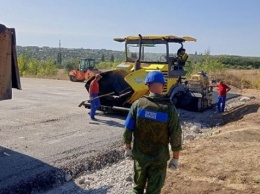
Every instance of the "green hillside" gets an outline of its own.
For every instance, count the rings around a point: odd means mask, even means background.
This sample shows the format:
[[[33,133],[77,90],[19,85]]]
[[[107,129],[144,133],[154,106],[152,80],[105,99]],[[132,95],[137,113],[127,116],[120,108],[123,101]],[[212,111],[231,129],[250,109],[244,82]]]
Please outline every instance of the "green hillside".
[[[75,49],[67,48],[58,48],[46,47],[28,46],[22,47],[24,46],[17,46],[17,50],[18,56],[26,56],[31,59],[42,61],[50,60],[52,61],[61,68],[73,63],[74,67],[80,58],[91,58],[95,59],[98,63],[101,62],[117,62],[119,63],[125,61],[125,56],[123,51],[117,51],[102,49],[93,49],[73,48]],[[201,62],[205,62],[205,56],[224,65],[224,66],[228,68],[239,69],[259,69],[260,65],[260,57],[252,57],[236,56],[224,55],[212,56],[209,51],[206,51],[205,54],[199,54],[201,55],[193,54],[189,54],[189,63],[194,64],[200,64]],[[61,56],[60,61],[58,56]]]
[[[102,57],[105,61],[110,61],[112,54],[114,58],[120,61],[123,61],[123,52],[121,51],[117,51],[102,49],[89,49],[77,48],[73,49],[67,48],[57,48],[47,47],[27,46],[23,47],[21,46],[17,46],[17,50],[18,56],[23,55],[28,55],[32,58],[39,60],[48,60],[48,59],[57,61],[56,60],[58,59],[58,54],[61,53],[62,60],[64,61],[73,59],[88,58],[93,58],[97,60],[97,61],[101,61]]]

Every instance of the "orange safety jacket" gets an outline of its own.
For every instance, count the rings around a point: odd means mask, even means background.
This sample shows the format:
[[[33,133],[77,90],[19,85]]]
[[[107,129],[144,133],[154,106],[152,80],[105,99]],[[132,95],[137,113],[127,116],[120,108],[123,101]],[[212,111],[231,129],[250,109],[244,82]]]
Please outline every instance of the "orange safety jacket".
[[[99,92],[99,84],[97,80],[95,78],[91,83],[89,89],[89,93],[92,94],[98,94]]]

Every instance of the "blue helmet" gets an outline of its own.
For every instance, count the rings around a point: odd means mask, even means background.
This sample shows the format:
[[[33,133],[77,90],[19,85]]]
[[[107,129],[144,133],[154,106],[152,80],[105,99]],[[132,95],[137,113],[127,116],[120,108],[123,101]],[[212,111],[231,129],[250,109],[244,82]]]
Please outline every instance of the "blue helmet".
[[[152,71],[148,73],[145,80],[145,85],[156,82],[159,83],[161,83],[165,85],[166,82],[165,81],[163,73],[160,71]]]

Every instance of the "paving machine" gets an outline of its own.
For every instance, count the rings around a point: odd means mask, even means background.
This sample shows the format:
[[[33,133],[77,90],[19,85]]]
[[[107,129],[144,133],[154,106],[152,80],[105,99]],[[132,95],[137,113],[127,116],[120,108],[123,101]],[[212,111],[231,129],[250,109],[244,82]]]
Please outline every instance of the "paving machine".
[[[122,38],[115,38],[114,40],[118,42],[125,42],[125,47],[126,61],[123,63],[118,65],[117,68],[112,70],[101,73],[102,78],[99,82],[100,91],[99,96],[101,104],[99,110],[106,112],[117,111],[128,111],[132,103],[140,97],[149,93],[148,88],[144,83],[147,73],[151,71],[160,71],[164,74],[166,82],[163,91],[164,97],[169,99],[177,106],[175,107],[193,111],[201,111],[211,104],[210,102],[204,103],[205,101],[209,101],[208,96],[204,92],[204,85],[201,91],[196,90],[194,94],[189,88],[189,84],[185,84],[183,81],[186,72],[176,64],[176,51],[183,47],[183,42],[194,41],[197,39],[190,37],[180,37],[171,35],[153,36],[145,36],[139,35],[137,36],[130,36]],[[83,106],[86,108],[90,108],[90,100],[81,102],[79,107]],[[85,86],[88,91],[90,83],[95,77],[91,77],[87,82]],[[206,75],[201,75],[202,81]],[[195,82],[190,82],[191,87]],[[195,94],[199,91],[201,95]],[[192,77],[192,81],[196,78]],[[199,84],[203,82],[198,82]]]
[[[69,73],[70,81],[75,82],[82,82],[89,79],[91,77],[98,73],[102,73],[95,67],[95,60],[90,58],[82,58],[84,59],[80,59],[79,64],[79,68],[74,70],[71,70]]]
[[[188,81],[188,88],[190,93],[198,99],[198,110],[204,110],[212,106],[212,94],[213,88],[210,83],[209,79],[206,73],[207,72],[201,71],[197,73],[192,75]]]

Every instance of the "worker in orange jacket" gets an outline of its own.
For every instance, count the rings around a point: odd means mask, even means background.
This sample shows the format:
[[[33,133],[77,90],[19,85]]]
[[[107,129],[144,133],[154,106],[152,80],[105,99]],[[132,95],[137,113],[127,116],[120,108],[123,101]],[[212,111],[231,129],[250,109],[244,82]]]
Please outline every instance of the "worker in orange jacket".
[[[95,117],[96,110],[100,107],[100,101],[98,97],[97,99],[99,92],[99,85],[98,81],[103,77],[99,74],[96,74],[95,77],[95,79],[91,81],[89,89],[89,93],[90,97],[89,96],[91,103],[91,107],[90,116],[91,120],[98,120]]]

